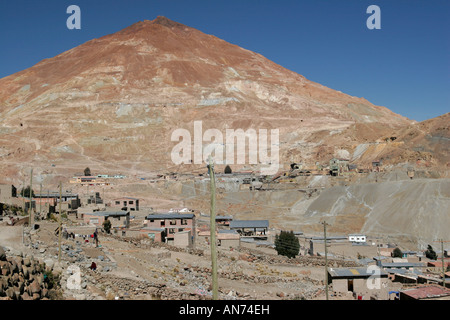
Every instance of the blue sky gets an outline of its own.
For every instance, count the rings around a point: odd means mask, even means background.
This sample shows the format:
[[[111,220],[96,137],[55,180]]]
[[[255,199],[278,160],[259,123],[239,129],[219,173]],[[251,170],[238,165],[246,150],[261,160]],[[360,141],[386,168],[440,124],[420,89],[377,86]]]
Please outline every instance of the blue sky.
[[[1,0],[0,5],[0,78],[30,67],[44,59],[50,58],[92,39],[116,32],[138,21],[154,19],[160,15],[216,36],[229,42],[259,53],[271,60],[316,82],[351,95],[365,98],[374,104],[384,106],[408,118],[420,121],[435,117],[450,111],[450,0],[313,0],[279,1],[251,0],[167,0],[163,1],[151,0]],[[81,8],[81,30],[70,30],[66,28],[67,7],[74,4]],[[369,5],[378,5],[381,10],[381,30],[369,30],[365,24],[370,15],[365,12]]]

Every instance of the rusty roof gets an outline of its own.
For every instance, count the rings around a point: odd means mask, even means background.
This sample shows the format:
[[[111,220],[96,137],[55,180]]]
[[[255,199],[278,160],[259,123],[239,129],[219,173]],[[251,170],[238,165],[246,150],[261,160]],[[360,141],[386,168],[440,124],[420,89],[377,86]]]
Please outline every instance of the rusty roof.
[[[450,296],[450,290],[441,286],[436,286],[432,285],[434,286],[417,287],[419,288],[410,289],[402,291],[402,294],[404,294],[415,299],[424,299],[437,298],[441,297]]]

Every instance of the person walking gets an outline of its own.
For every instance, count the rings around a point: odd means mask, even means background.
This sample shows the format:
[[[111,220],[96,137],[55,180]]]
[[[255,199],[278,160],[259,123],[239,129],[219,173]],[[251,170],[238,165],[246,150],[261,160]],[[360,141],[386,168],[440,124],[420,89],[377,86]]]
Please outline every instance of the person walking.
[[[98,246],[98,232],[96,228],[94,232],[93,236],[94,234],[94,240],[97,248]]]

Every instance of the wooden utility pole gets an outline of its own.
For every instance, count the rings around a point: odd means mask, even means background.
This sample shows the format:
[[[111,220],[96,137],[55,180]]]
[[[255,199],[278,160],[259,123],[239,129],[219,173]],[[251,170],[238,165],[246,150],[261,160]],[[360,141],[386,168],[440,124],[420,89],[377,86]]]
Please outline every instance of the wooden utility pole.
[[[445,271],[445,265],[444,261],[445,263],[444,256],[444,242],[442,238],[441,241],[441,248],[442,256],[441,254],[442,268],[443,283],[443,287],[446,288]]]
[[[441,244],[441,249],[442,255],[441,254],[442,271],[443,283],[444,289],[446,286],[445,273],[446,269],[445,266],[444,253],[444,242],[450,242],[450,241],[445,241],[442,239],[438,240],[440,241],[432,241],[435,242],[440,242]]]
[[[329,300],[328,287],[328,269],[327,250],[327,241],[326,230],[326,226],[328,225],[324,220],[322,223],[324,227],[324,239],[325,257],[325,283],[326,287],[325,288],[326,296],[326,300]]]
[[[62,215],[61,205],[62,199],[62,182],[60,182],[60,193],[59,210],[59,230],[58,234],[59,238],[59,243],[58,258],[59,263],[61,259],[61,233]]]
[[[42,218],[42,181],[40,184],[40,196],[39,194],[40,203],[39,216],[41,220]]]
[[[210,222],[210,244],[211,248],[212,270],[212,282],[213,300],[218,300],[218,286],[217,265],[217,260],[216,237],[216,226],[215,222],[216,214],[215,209],[216,211],[215,204],[215,178],[213,161],[211,155],[209,158],[209,173],[210,177],[211,197]]]
[[[31,229],[33,230],[33,222],[34,222],[32,210],[32,192],[33,194],[32,187],[33,169],[31,169],[30,176],[30,188],[29,192],[30,208],[30,216],[29,220]]]

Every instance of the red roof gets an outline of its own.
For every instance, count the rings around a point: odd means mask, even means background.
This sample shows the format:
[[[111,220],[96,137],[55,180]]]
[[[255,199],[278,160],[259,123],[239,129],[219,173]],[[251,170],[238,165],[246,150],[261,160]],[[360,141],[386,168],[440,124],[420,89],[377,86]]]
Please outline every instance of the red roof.
[[[450,290],[442,287],[443,286],[428,286],[424,287],[420,287],[403,291],[402,290],[402,294],[406,295],[415,299],[437,298],[440,297],[446,296],[450,296]]]

